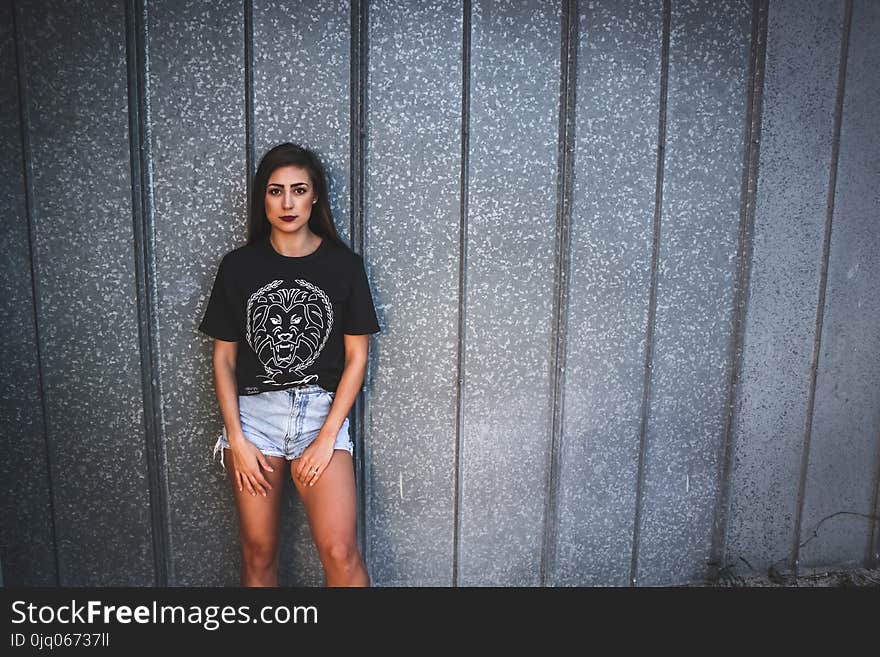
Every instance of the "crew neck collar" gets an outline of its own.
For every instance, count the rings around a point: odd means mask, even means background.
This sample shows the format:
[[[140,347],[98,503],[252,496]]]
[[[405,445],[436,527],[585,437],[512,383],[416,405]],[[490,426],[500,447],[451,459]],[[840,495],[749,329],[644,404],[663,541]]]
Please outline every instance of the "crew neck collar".
[[[264,245],[271,255],[281,260],[289,262],[301,262],[313,259],[323,252],[326,247],[327,240],[326,237],[321,236],[321,241],[317,248],[310,253],[303,256],[287,256],[278,252],[272,244],[268,235],[267,235],[264,241]]]

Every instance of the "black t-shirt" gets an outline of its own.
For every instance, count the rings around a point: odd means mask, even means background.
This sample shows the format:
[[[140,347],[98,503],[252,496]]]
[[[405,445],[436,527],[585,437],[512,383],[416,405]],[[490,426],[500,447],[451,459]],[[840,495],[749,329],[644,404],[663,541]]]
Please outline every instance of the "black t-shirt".
[[[346,247],[341,247],[324,238],[316,251],[302,257],[289,257],[278,254],[267,238],[239,248],[226,254],[221,260],[206,311],[198,330],[221,340],[239,342],[236,360],[236,379],[239,396],[315,383],[328,391],[336,391],[344,366],[344,334],[370,334],[380,331],[362,257]]]

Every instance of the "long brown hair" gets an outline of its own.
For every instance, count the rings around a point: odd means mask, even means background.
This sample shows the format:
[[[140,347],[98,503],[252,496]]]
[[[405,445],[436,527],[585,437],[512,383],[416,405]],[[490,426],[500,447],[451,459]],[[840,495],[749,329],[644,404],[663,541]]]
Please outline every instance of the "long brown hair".
[[[328,188],[325,170],[317,154],[297,144],[286,142],[277,145],[264,154],[255,173],[251,190],[252,196],[248,221],[248,232],[247,245],[269,238],[271,227],[265,213],[265,195],[268,181],[273,171],[279,167],[291,165],[303,168],[308,172],[317,200],[312,208],[308,224],[311,231],[337,245],[345,248],[349,248],[338,235],[329,205]]]

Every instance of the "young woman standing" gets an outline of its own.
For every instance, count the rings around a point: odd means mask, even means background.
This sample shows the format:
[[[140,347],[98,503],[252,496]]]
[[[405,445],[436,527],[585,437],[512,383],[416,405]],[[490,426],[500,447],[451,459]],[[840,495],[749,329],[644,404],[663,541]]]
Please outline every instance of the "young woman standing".
[[[283,143],[270,150],[262,158],[253,181],[247,244],[226,254],[221,261],[200,330],[214,338],[213,376],[224,428],[213,450],[230,464],[227,473],[234,491],[240,524],[242,586],[278,586],[278,534],[280,505],[287,462],[296,488],[303,502],[328,586],[369,586],[370,580],[356,542],[356,496],[348,415],[361,387],[367,365],[369,334],[380,331],[362,258],[343,243],[336,232],[329,205],[325,172],[316,154],[295,144]]]

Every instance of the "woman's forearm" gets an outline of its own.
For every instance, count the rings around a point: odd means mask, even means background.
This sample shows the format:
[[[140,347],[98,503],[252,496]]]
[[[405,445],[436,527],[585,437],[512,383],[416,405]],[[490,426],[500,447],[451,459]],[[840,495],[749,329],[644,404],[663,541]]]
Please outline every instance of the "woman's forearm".
[[[236,379],[234,365],[222,360],[214,360],[214,374],[216,393],[227,434],[227,439],[231,445],[244,438],[240,420]]]
[[[333,403],[322,428],[322,433],[326,432],[334,440],[351,409],[361,389],[366,371],[366,359],[348,359],[345,365],[335,394]]]

